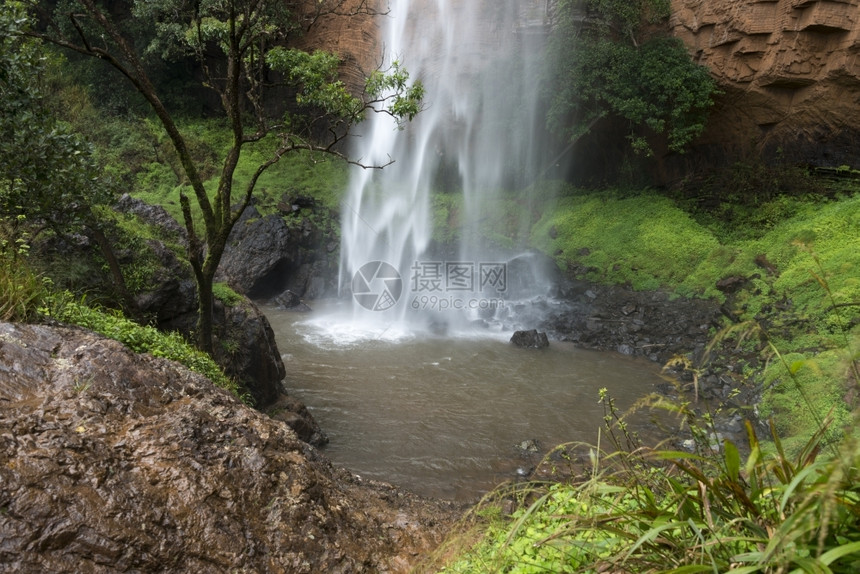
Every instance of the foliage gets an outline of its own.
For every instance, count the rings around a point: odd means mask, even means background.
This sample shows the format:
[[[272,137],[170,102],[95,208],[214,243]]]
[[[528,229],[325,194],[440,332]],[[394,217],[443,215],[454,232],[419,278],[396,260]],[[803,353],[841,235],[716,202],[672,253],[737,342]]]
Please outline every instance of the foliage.
[[[11,223],[0,220],[0,321],[25,322],[36,318],[40,306],[47,293],[47,285],[45,279],[37,275],[31,268],[28,260],[29,246],[21,233],[7,231]]]
[[[851,422],[850,406],[844,399],[849,390],[846,386],[842,352],[830,350],[808,357],[801,353],[789,353],[770,363],[763,375],[764,393],[758,407],[760,417],[773,420],[780,435],[788,438],[784,441],[786,452],[795,453],[805,437],[811,436],[828,416],[834,421],[822,436],[822,445],[827,445],[838,441]]]
[[[859,359],[860,323],[857,312],[860,301],[860,243],[860,194],[832,200],[802,195],[779,195],[763,205],[780,204],[767,218],[744,217],[737,231],[719,228],[710,219],[692,217],[672,200],[653,191],[641,191],[632,197],[619,192],[594,192],[556,187],[557,199],[540,189],[534,189],[535,211],[541,214],[531,231],[531,245],[555,256],[559,266],[571,276],[604,282],[627,284],[636,289],[664,289],[676,295],[713,298],[739,322],[723,330],[719,347],[743,353],[749,363],[756,365],[746,376],[762,389],[760,412],[774,417],[789,454],[795,453],[829,413],[835,421],[823,439],[828,444],[839,439],[852,407],[853,387],[859,377],[852,375],[851,364]],[[719,280],[734,277],[741,282],[730,295],[716,288]],[[796,372],[793,380],[774,349],[779,349]],[[801,380],[811,400],[805,401],[793,381]]]
[[[532,229],[532,245],[547,253],[554,253],[563,268],[575,262],[586,270],[585,277],[591,280],[613,283],[630,282],[635,289],[651,289],[681,284],[696,268],[707,255],[719,247],[718,242],[707,230],[703,230],[686,214],[673,205],[672,201],[655,193],[643,193],[635,197],[621,197],[610,192],[595,194],[574,195],[553,200],[543,211],[544,215]]]
[[[201,349],[213,353],[213,281],[229,235],[255,193],[259,178],[288,152],[299,150],[321,151],[345,158],[339,145],[349,134],[350,128],[369,112],[380,112],[411,119],[419,110],[423,89],[420,83],[409,83],[407,74],[396,63],[388,76],[373,76],[366,87],[386,91],[353,96],[337,78],[338,58],[323,52],[307,53],[286,48],[289,35],[299,29],[302,16],[316,22],[323,13],[344,14],[342,2],[320,2],[306,14],[298,13],[282,2],[207,1],[190,4],[177,0],[132,3],[130,12],[108,11],[93,0],[68,0],[53,6],[51,2],[36,3],[53,21],[33,34],[66,49],[102,60],[119,69],[151,107],[175,151],[184,181],[179,190],[179,203],[188,238],[188,258],[196,278],[199,305],[197,332]],[[165,106],[145,64],[155,53],[164,58],[193,57],[203,79],[203,86],[217,93],[231,137],[214,191],[206,188],[205,177],[171,111]],[[258,146],[269,152],[240,187],[234,176],[243,153]],[[153,28],[148,43],[133,31]],[[293,102],[278,101],[282,94],[293,94]],[[364,2],[357,10],[367,11]]]
[[[839,187],[801,166],[786,165],[780,163],[769,165],[759,161],[743,161],[715,171],[703,178],[694,176],[680,186],[680,199],[697,220],[709,228],[723,240],[754,239],[759,238],[776,224],[798,213],[798,209],[803,203],[820,201],[838,194]]]
[[[113,197],[110,188],[99,177],[100,170],[92,156],[91,147],[57,121],[44,103],[43,88],[40,77],[44,69],[44,60],[39,43],[22,35],[26,31],[28,22],[20,3],[6,1],[0,19],[0,60],[3,72],[0,76],[0,192],[0,214],[5,217],[25,215],[30,222],[43,224],[66,233],[78,231],[84,226],[94,224],[93,206],[104,204]]]
[[[346,187],[347,167],[344,162],[327,154],[302,150],[285,156],[257,179],[254,206],[264,215],[276,212],[278,204],[286,193],[314,198],[327,219],[331,212],[338,211],[343,191]],[[153,153],[153,145],[135,133],[146,128],[142,122],[113,118],[117,131],[123,131],[129,134],[134,146],[133,154],[141,160],[130,164],[118,156],[115,160],[117,169],[124,168],[130,179],[129,191],[134,196],[154,205],[162,205],[180,224],[183,220],[178,196],[183,189],[182,181],[169,166],[161,162]],[[198,119],[183,119],[176,120],[187,139],[198,164],[210,162],[212,157],[223,157],[230,148],[229,128],[218,118]],[[247,150],[240,158],[233,176],[238,186],[244,186],[249,182],[257,166],[268,157],[270,150],[260,146]],[[215,170],[205,172],[204,187],[211,192],[217,189],[219,176]],[[161,147],[167,138],[160,134],[157,145]]]
[[[562,0],[558,6],[558,23],[551,38],[548,77],[552,99],[547,122],[550,129],[575,141],[585,134],[602,118],[612,115],[628,120],[630,127],[629,140],[634,151],[651,154],[652,146],[648,140],[649,133],[665,135],[670,150],[680,152],[703,131],[717,86],[705,67],[694,64],[681,40],[654,34],[646,37],[643,24],[668,18],[668,3],[663,0],[642,0],[635,2],[611,0],[587,0],[585,14],[579,0]]]
[[[745,460],[736,446],[727,440],[714,451],[705,428],[691,428],[698,448],[693,452],[640,448],[626,450],[619,442],[621,436],[631,439],[609,402],[608,431],[617,450],[609,454],[594,446],[590,451],[591,469],[578,481],[545,485],[532,483],[507,487],[489,498],[468,518],[473,525],[463,549],[440,571],[448,573],[508,572],[513,573],[563,572],[597,573],[606,571],[680,573],[730,572],[736,574],[796,571],[811,572],[855,572],[860,565],[860,485],[857,474],[860,462],[860,442],[847,438],[833,456],[817,458],[822,433],[814,435],[794,459],[786,455],[774,430],[775,452],[766,455],[751,425],[747,425],[749,453]],[[486,509],[504,499],[520,502],[509,518]],[[691,412],[684,406],[667,405],[691,421]],[[476,530],[481,536],[472,544]],[[600,400],[607,406],[605,393]]]
[[[233,290],[226,283],[218,282],[213,285],[213,293],[216,299],[222,302],[226,307],[232,307],[242,302],[244,298]]]
[[[118,312],[91,307],[85,304],[83,300],[76,300],[69,292],[53,294],[46,299],[46,306],[41,310],[45,315],[63,322],[87,328],[122,343],[134,352],[147,353],[181,363],[189,369],[205,376],[216,385],[229,391],[239,397],[239,385],[227,376],[209,356],[190,345],[177,332],[162,332],[150,326],[142,326],[124,317]]]
[[[723,300],[724,294],[715,287],[717,280],[734,275],[753,278],[749,291],[738,294],[737,307],[756,302],[757,308],[740,309],[742,319],[753,319],[762,307],[790,296],[794,306],[806,315],[842,317],[848,321],[851,309],[848,305],[860,297],[860,286],[855,278],[860,267],[860,248],[856,231],[860,215],[860,194],[825,203],[819,198],[781,196],[774,200],[781,206],[770,212],[772,216],[754,223],[748,217],[739,225],[745,229],[736,233],[721,231],[709,220],[702,223],[682,209],[678,203],[654,191],[642,190],[631,197],[616,191],[591,192],[568,187],[558,190],[556,199],[536,188],[531,194],[535,201],[534,211],[540,214],[531,231],[531,245],[555,256],[560,267],[594,280],[613,283],[627,283],[638,289],[665,288],[685,296],[702,296]],[[830,277],[837,307],[834,312],[824,312],[831,305],[813,273]],[[760,266],[765,259],[778,270],[773,274]]]

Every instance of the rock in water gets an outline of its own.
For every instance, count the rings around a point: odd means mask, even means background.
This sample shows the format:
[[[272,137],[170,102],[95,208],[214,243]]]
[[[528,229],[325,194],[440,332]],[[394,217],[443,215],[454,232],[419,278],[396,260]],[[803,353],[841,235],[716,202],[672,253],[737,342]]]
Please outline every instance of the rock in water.
[[[277,305],[284,310],[299,312],[310,312],[311,308],[303,302],[300,296],[290,290],[286,290],[272,299],[272,303]]]
[[[514,345],[523,348],[533,348],[537,349],[546,348],[549,346],[549,342],[546,333],[531,329],[533,330],[523,330],[514,332],[510,340]]]

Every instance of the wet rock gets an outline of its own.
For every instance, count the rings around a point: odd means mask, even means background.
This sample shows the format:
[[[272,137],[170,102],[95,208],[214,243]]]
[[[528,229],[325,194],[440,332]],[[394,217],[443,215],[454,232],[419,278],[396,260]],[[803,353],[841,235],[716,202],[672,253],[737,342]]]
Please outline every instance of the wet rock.
[[[299,312],[310,312],[312,309],[302,301],[301,297],[292,291],[288,289],[272,299],[272,303],[284,310]]]
[[[236,290],[253,298],[264,295],[276,286],[281,285],[287,269],[295,263],[296,253],[292,246],[290,231],[280,214],[262,217],[254,206],[249,206],[245,210],[231,233],[220,264],[217,279],[228,283]]]
[[[236,379],[253,397],[255,407],[264,408],[275,403],[284,392],[282,382],[286,376],[286,370],[269,321],[254,303],[247,299],[239,303],[229,306],[218,303],[215,313],[217,319],[215,357],[228,375]]]
[[[728,294],[734,293],[740,289],[748,281],[744,276],[732,276],[726,277],[717,281],[716,288],[721,291]]]
[[[269,407],[266,411],[273,419],[284,422],[303,440],[314,446],[323,446],[329,442],[329,438],[322,430],[303,403],[294,397],[281,395],[275,404]]]
[[[541,349],[549,346],[549,342],[546,333],[531,329],[533,330],[523,330],[514,332],[510,340],[516,347],[527,348]]]
[[[278,210],[283,214],[288,215],[292,215],[298,213],[304,208],[313,208],[317,206],[317,200],[313,197],[294,192],[290,192],[283,195],[277,205]]]
[[[339,263],[336,251],[339,245],[332,224],[320,226],[316,222],[324,217],[312,218],[301,214],[305,208],[319,210],[314,198],[300,196],[292,199],[300,203],[290,204],[290,215],[286,221],[281,214],[262,216],[253,205],[248,207],[232,231],[219,267],[217,279],[226,282],[237,291],[253,299],[268,299],[288,289],[300,296],[312,299],[336,293]],[[293,211],[293,205],[299,208]]]
[[[675,298],[664,292],[637,292],[621,286],[609,286],[580,281],[570,281],[562,292],[553,313],[535,327],[554,339],[571,342],[582,348],[616,352],[636,356],[643,356],[655,361],[664,363],[674,356],[687,354],[703,348],[709,343],[709,327],[721,325],[719,304],[707,300]]]
[[[540,442],[535,439],[522,440],[523,441],[517,445],[518,450],[524,453],[534,454],[540,452],[541,448]]]
[[[446,506],[427,502],[384,484],[360,481],[348,472],[334,468],[314,449],[301,441],[287,425],[246,406],[196,373],[164,359],[133,353],[120,344],[80,329],[0,323],[0,571],[5,572],[324,572],[406,572],[419,554],[433,549],[450,524],[451,512]]]

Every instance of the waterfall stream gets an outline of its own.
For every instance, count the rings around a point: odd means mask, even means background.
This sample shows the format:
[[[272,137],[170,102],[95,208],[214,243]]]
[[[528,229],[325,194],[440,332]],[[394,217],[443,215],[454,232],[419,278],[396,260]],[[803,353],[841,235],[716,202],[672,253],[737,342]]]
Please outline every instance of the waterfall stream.
[[[529,328],[560,302],[549,297],[553,260],[527,251],[526,246],[488,240],[492,234],[525,237],[527,233],[509,233],[521,214],[525,232],[533,222],[526,192],[504,206],[507,229],[491,229],[501,202],[541,177],[550,157],[538,90],[547,15],[545,0],[395,0],[384,26],[386,54],[426,86],[425,109],[403,129],[383,113],[369,119],[353,156],[365,164],[391,164],[381,170],[354,170],[342,209],[341,287],[346,298],[311,303],[315,311],[307,316],[266,308],[287,365],[289,391],[304,401],[332,440],[325,450],[334,462],[368,478],[385,480],[429,496],[471,500],[500,482],[527,474],[542,453],[526,453],[516,445],[539,444],[545,449],[564,441],[593,441],[603,421],[603,411],[597,403],[598,389],[606,386],[625,408],[660,382],[652,366],[616,356],[584,352],[557,341],[540,351],[513,348],[509,341],[513,329]],[[434,209],[442,199],[457,207],[442,221]]]
[[[488,249],[482,228],[488,208],[492,207],[500,189],[522,189],[536,178],[546,157],[542,143],[543,113],[540,109],[537,78],[543,55],[546,0],[400,0],[391,3],[391,11],[383,24],[387,61],[397,60],[426,88],[425,109],[402,130],[391,118],[381,113],[370,119],[354,155],[366,164],[382,165],[395,160],[383,170],[355,170],[342,209],[341,287],[355,296],[354,320],[386,327],[405,323],[411,327],[449,325],[453,310],[471,320],[492,315],[510,295],[507,285],[522,279],[511,274],[534,275],[533,268],[507,265],[514,250]],[[463,194],[456,220],[441,224],[457,228],[460,239],[457,246],[434,243],[433,194]],[[534,295],[544,294],[548,286],[539,284]]]

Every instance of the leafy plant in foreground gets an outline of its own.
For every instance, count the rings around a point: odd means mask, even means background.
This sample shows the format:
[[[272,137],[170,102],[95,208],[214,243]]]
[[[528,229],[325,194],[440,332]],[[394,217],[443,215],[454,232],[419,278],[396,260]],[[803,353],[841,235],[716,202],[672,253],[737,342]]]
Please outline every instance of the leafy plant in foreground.
[[[27,261],[27,256],[29,248],[25,238],[18,232],[7,233],[8,222],[0,221],[0,321],[27,321],[36,316],[38,308],[47,292],[44,280],[32,271]]]
[[[484,536],[441,570],[446,573],[485,572],[663,572],[677,574],[705,573],[856,572],[860,565],[860,442],[850,437],[841,444],[837,456],[819,460],[820,442],[829,420],[794,458],[787,456],[773,427],[774,453],[766,454],[751,424],[746,425],[749,453],[745,458],[734,444],[726,440],[717,451],[701,439],[709,429],[694,429],[699,445],[695,452],[638,447],[631,449],[618,443],[635,444],[607,395],[600,397],[607,409],[608,435],[618,450],[606,453],[597,446],[590,449],[591,472],[576,482],[550,484],[530,483],[503,487],[498,496],[516,501],[516,508],[506,520],[485,510],[487,506],[500,504],[499,498],[490,497],[468,518]],[[690,422],[696,419],[686,406],[662,404]]]

